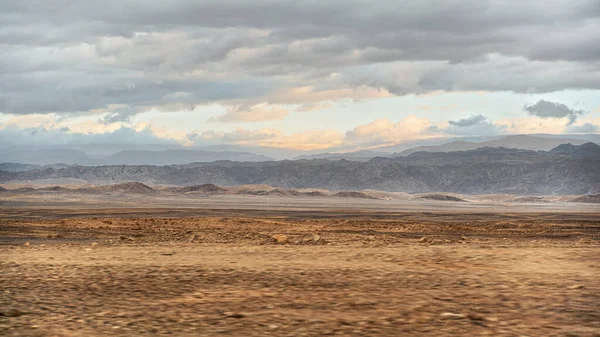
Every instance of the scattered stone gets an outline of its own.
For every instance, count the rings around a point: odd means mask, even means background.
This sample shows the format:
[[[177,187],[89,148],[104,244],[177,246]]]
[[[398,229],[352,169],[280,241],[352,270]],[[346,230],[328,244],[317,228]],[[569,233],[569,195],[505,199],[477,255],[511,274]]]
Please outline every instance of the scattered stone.
[[[340,325],[344,325],[349,326],[353,324],[349,321],[345,319],[341,318],[340,319],[339,317],[338,322]]]
[[[8,310],[0,312],[0,316],[7,317],[17,317],[25,315],[25,313],[15,309],[8,309]]]
[[[495,318],[493,317],[487,317],[483,315],[476,313],[468,313],[467,316],[470,320],[474,321],[474,323],[488,322],[495,322],[499,321]]]
[[[427,237],[422,237],[419,241],[419,242],[424,243],[430,242],[430,239]]]
[[[188,242],[192,243],[194,242],[196,238],[196,234],[193,234],[189,237]]]
[[[24,245],[25,247],[29,247],[30,246],[30,242],[25,242]]]
[[[231,318],[240,319],[245,317],[247,316],[243,314],[238,312],[225,312],[224,314],[227,318]]]
[[[577,284],[578,285],[573,285],[566,287],[570,290],[583,289],[584,287],[583,285]]]
[[[463,314],[447,312],[443,312],[445,313],[440,314],[440,318],[445,319],[453,320],[464,319],[466,316]]]
[[[289,240],[287,236],[282,234],[276,234],[271,236],[278,244],[285,244],[289,242]]]
[[[96,242],[92,242],[91,246],[93,247],[97,247],[98,245],[98,243]]]
[[[470,319],[473,320],[483,321],[487,320],[485,316],[475,313],[470,313],[466,316]]]

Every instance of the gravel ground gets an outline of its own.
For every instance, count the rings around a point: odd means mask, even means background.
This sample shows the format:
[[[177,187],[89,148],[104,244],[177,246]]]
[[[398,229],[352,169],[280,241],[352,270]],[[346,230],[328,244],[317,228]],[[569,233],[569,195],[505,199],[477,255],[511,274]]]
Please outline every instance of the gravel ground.
[[[282,214],[222,217],[131,217],[125,213],[113,218],[107,209],[100,218],[45,216],[0,220],[0,335],[13,336],[314,336],[600,336],[600,216],[596,214],[439,214],[433,213],[344,215],[286,216]]]

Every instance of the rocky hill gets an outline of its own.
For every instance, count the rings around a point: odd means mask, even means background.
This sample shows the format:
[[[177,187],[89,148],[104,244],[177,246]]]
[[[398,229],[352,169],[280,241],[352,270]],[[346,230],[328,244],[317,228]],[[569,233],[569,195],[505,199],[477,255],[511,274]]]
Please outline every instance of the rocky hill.
[[[102,186],[76,189],[76,191],[80,192],[97,193],[112,193],[135,194],[151,194],[156,192],[154,189],[144,184],[137,182],[127,182],[125,183]]]
[[[414,193],[423,192],[448,192],[470,194],[506,193],[520,195],[536,195],[585,194],[600,193],[600,156],[578,156],[562,153],[495,148],[482,148],[477,150],[442,153],[417,152],[406,157],[390,158],[375,158],[365,162],[343,160],[307,160],[260,162],[241,162],[221,161],[188,165],[154,166],[141,165],[123,166],[73,166],[61,169],[49,168],[24,172],[0,172],[0,183],[10,181],[65,178],[78,178],[96,184],[132,181],[154,184],[185,186],[212,184],[223,186],[234,186],[248,184],[265,184],[276,187],[297,188],[321,188],[331,190],[362,190],[366,189]]]
[[[595,194],[591,195],[587,195],[576,198],[572,200],[573,202],[592,203],[600,203],[600,194]]]
[[[595,158],[600,157],[600,146],[592,142],[588,142],[579,146],[570,144],[562,144],[558,146],[550,151],[551,153],[562,154],[567,154],[571,156],[580,157],[588,157]]]

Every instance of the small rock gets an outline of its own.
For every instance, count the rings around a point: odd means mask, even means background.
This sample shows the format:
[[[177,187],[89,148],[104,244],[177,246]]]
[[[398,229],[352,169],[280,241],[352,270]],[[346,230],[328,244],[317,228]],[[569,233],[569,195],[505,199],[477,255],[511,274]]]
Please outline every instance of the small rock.
[[[96,242],[92,242],[91,246],[93,247],[97,247],[98,245],[98,243]]]
[[[584,287],[583,285],[577,284],[578,285],[573,285],[566,287],[570,290],[583,289]]]
[[[477,313],[469,313],[466,317],[473,321],[482,321],[495,322],[498,320],[495,318],[491,317],[487,317]]]
[[[240,319],[245,317],[245,315],[241,313],[233,312],[225,312],[224,314],[227,318],[231,318]]]
[[[17,317],[25,315],[25,313],[15,309],[8,309],[8,310],[0,312],[0,316],[7,317]]]
[[[189,237],[188,242],[192,243],[194,242],[196,238],[196,234],[193,234]]]
[[[445,312],[441,314],[440,313],[440,318],[444,319],[448,319],[455,320],[462,319],[466,317],[464,314],[454,313],[449,312]]]
[[[276,242],[280,244],[284,244],[288,243],[289,240],[287,236],[282,234],[276,234],[271,236]]]
[[[30,242],[26,242],[25,241],[24,246],[29,247],[30,246]]]
[[[279,328],[279,326],[274,324],[272,324],[268,326],[270,329],[275,329]]]
[[[430,241],[431,240],[427,237],[422,237],[419,241],[419,242],[424,243],[426,243]]]

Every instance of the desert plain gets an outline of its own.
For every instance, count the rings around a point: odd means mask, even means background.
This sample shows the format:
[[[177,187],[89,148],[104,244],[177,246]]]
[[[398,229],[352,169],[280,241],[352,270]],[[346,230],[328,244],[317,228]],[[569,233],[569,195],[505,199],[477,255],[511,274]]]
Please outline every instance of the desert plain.
[[[0,194],[0,336],[434,336],[600,336],[600,210],[596,204],[560,202],[542,203],[511,203],[486,200],[463,202],[428,200],[380,200],[324,197],[248,196],[229,195],[197,196],[148,195],[121,193],[82,194],[30,192]]]

